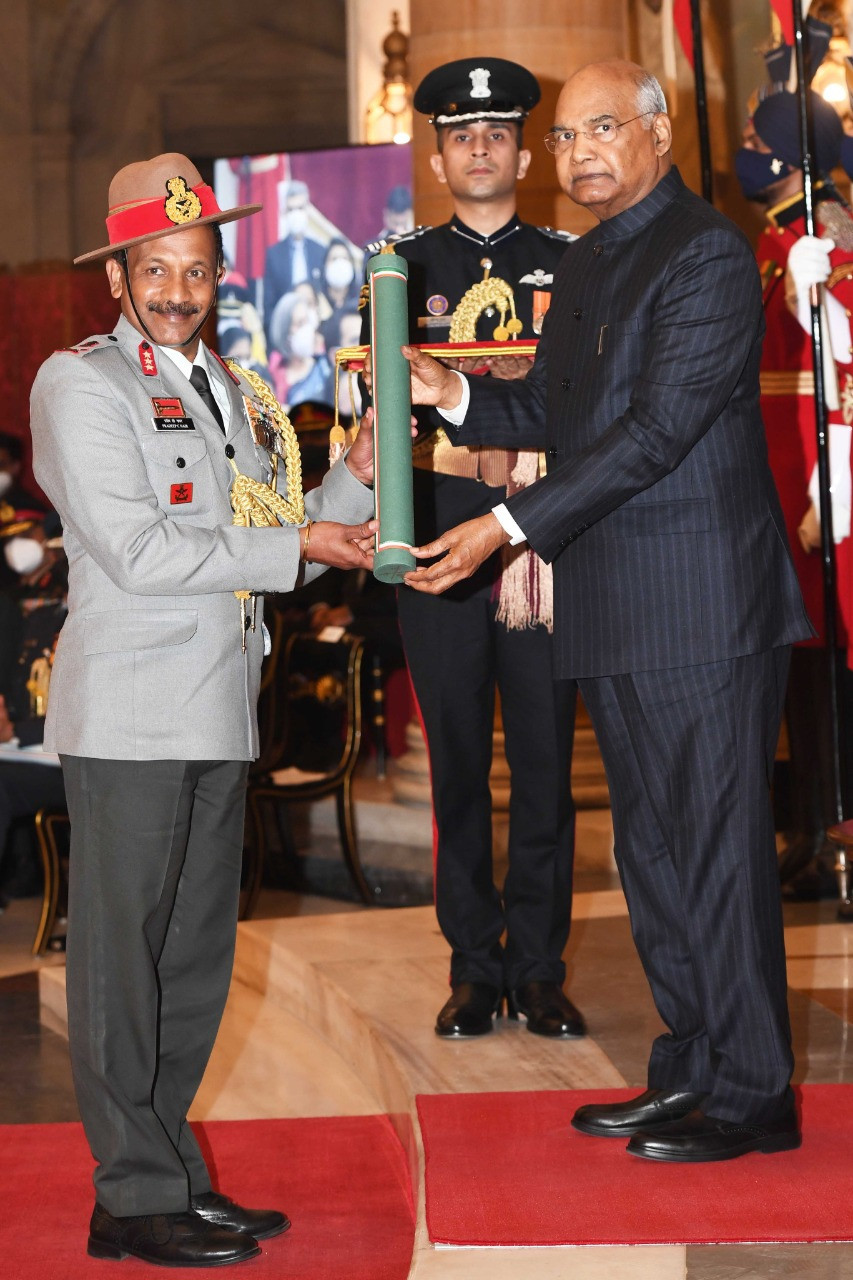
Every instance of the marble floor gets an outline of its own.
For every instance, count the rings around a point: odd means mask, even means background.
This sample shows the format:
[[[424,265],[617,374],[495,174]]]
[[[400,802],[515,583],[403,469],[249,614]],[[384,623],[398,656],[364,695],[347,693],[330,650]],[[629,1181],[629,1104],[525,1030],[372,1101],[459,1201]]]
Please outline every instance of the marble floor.
[[[435,1038],[431,1025],[446,990],[447,950],[429,905],[371,910],[351,902],[265,889],[256,919],[241,925],[233,988],[217,1046],[191,1114],[221,1118],[387,1112],[398,1126],[416,1185],[422,1180],[420,1143],[410,1117],[414,1092],[644,1085],[647,1045],[660,1026],[635,955],[623,901],[612,867],[609,812],[588,810],[579,815],[576,918],[568,951],[570,993],[587,1017],[592,1035],[586,1040],[553,1044],[529,1035],[522,1026],[504,1023],[483,1040],[448,1043]],[[809,1280],[853,1280],[853,1245],[501,1250],[434,1250],[427,1239],[420,1213],[411,1274],[417,1280],[510,1280],[734,1280],[794,1276]],[[0,918],[0,1123],[61,1121],[76,1118],[64,1033],[62,956],[35,963],[29,953],[37,903],[15,900]],[[785,905],[797,1082],[852,1082],[853,926],[836,923],[832,903]],[[412,866],[423,865],[422,844],[413,836]]]

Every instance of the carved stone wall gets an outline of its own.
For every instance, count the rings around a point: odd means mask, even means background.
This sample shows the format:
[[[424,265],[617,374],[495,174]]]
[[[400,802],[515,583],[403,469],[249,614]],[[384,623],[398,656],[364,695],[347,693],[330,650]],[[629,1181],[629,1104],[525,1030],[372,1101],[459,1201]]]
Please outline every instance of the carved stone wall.
[[[107,188],[112,174],[125,163],[167,150],[185,151],[198,162],[218,155],[343,145],[347,144],[346,29],[344,0],[313,0],[310,5],[285,4],[278,0],[253,0],[241,5],[225,0],[17,0],[3,10],[4,72],[0,89],[0,225],[4,230],[0,259],[14,265],[38,260],[65,259],[102,242]]]

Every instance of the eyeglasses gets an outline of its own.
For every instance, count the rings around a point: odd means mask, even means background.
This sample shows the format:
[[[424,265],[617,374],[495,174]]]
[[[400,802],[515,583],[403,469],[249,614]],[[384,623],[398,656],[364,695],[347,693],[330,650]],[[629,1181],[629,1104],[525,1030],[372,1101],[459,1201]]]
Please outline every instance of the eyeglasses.
[[[652,109],[622,122],[616,123],[608,121],[600,123],[591,131],[554,128],[544,138],[546,148],[553,154],[561,154],[574,145],[577,137],[581,135],[591,141],[604,145],[608,145],[614,142],[617,136],[617,131],[634,121],[650,114],[660,114]]]

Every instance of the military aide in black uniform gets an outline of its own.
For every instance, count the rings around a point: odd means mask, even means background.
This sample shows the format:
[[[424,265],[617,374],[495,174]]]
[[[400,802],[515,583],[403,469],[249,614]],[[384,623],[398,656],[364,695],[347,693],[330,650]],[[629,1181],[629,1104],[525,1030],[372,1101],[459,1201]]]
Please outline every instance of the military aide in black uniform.
[[[475,1036],[490,1031],[506,994],[510,1015],[523,1013],[530,1031],[557,1038],[585,1035],[584,1019],[562,992],[565,970],[562,955],[570,928],[574,826],[570,771],[576,689],[573,683],[552,681],[550,569],[520,547],[505,561],[493,556],[472,579],[439,598],[399,589],[399,613],[404,645],[428,741],[436,832],[436,900],[439,923],[452,948],[451,997],[439,1013],[436,1030],[443,1037]],[[453,196],[454,215],[449,223],[392,239],[394,251],[409,261],[410,338],[421,345],[448,341],[454,312],[468,290],[486,277],[498,277],[512,288],[514,311],[488,305],[477,318],[474,298],[463,306],[471,321],[464,339],[535,338],[547,308],[554,271],[571,235],[522,223],[515,212],[515,184],[527,171],[531,153],[520,148],[523,121],[540,96],[536,79],[521,66],[500,58],[458,60],[433,70],[418,87],[413,104],[436,125],[438,150],[431,167]],[[452,447],[440,427],[441,419],[425,409],[415,450],[416,539],[421,545],[460,522],[486,513],[505,496],[537,478],[538,453]],[[501,894],[493,884],[490,772],[496,683],[499,690],[511,786],[508,875]],[[515,357],[461,362],[464,369],[483,368],[493,377],[524,377],[530,359]]]

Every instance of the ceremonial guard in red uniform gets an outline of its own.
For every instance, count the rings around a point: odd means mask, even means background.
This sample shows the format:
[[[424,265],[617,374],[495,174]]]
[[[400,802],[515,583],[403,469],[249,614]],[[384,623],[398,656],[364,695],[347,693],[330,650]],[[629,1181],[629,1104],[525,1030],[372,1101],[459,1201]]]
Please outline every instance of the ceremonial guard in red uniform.
[[[781,501],[796,569],[807,609],[819,635],[794,646],[786,703],[791,766],[791,828],[781,860],[781,873],[795,896],[836,895],[831,854],[823,858],[826,825],[835,819],[828,685],[824,647],[824,606],[816,468],[816,436],[809,294],[812,284],[823,284],[823,294],[833,527],[837,565],[838,646],[849,649],[851,633],[850,442],[853,419],[853,337],[849,320],[853,306],[853,215],[828,176],[840,160],[843,132],[837,113],[816,95],[812,95],[819,177],[815,187],[817,237],[806,236],[796,97],[779,91],[762,100],[748,124],[735,164],[745,195],[766,205],[767,224],[756,249],[763,281],[766,327],[761,372],[761,402],[771,466]],[[843,760],[842,785],[849,792],[850,766]],[[850,700],[849,677],[841,670],[842,694]]]

